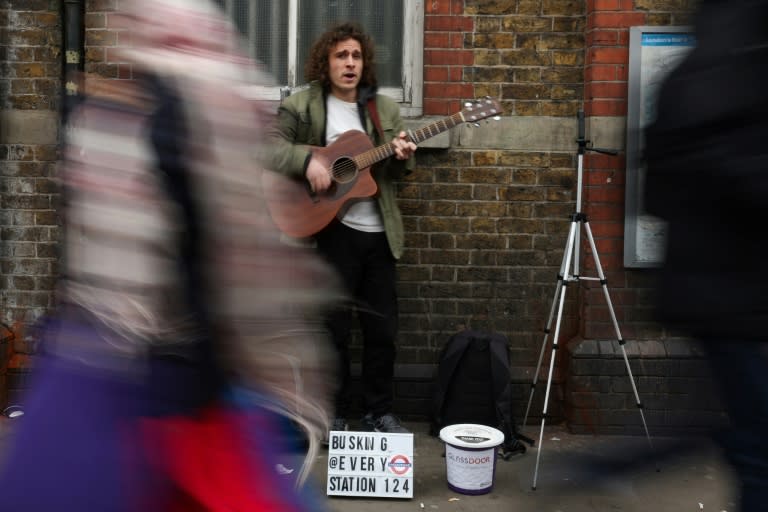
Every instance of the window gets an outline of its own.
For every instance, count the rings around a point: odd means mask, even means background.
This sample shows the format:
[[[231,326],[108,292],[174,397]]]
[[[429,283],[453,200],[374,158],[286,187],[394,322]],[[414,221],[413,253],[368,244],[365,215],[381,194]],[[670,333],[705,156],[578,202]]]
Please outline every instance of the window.
[[[423,29],[424,6],[422,0],[215,0],[231,17],[237,27],[246,38],[250,55],[264,64],[276,81],[277,85],[259,90],[258,94],[266,99],[279,100],[281,88],[297,89],[304,85],[304,63],[312,43],[331,23],[344,20],[358,21],[373,38],[376,44],[377,73],[380,91],[400,102],[406,115],[419,115],[421,111]]]

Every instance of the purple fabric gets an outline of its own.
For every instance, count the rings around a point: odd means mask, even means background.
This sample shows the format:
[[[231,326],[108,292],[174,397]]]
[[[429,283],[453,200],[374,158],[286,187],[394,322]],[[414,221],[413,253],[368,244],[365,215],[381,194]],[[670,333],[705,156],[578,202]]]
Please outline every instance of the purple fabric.
[[[142,393],[137,383],[115,374],[99,371],[79,363],[44,356],[35,369],[33,385],[24,402],[26,414],[13,425],[16,430],[6,451],[0,476],[0,495],[5,509],[29,512],[78,511],[122,512],[132,510],[137,498],[136,489],[143,488],[141,479],[150,476],[141,470],[138,456],[131,459],[129,423],[142,409]]]
[[[70,511],[127,512],[163,512],[167,509],[165,500],[174,499],[174,486],[158,466],[150,464],[145,441],[140,436],[139,419],[152,416],[178,417],[193,410],[189,395],[196,393],[190,383],[195,373],[181,363],[158,359],[148,366],[134,367],[127,361],[107,360],[105,355],[89,351],[67,357],[56,356],[49,351],[39,357],[29,391],[23,400],[25,415],[12,423],[14,431],[0,461],[0,509],[30,512]],[[241,427],[248,441],[246,448],[255,464],[265,464],[272,471],[278,462],[295,469],[292,475],[276,475],[267,488],[281,496],[296,510],[318,511],[326,510],[313,488],[298,493],[292,488],[303,454],[292,453],[284,423],[257,403],[247,403],[229,398],[228,405],[243,412]],[[45,329],[44,339],[53,340],[56,332],[80,337],[85,348],[99,340],[98,332],[81,322],[56,322]]]

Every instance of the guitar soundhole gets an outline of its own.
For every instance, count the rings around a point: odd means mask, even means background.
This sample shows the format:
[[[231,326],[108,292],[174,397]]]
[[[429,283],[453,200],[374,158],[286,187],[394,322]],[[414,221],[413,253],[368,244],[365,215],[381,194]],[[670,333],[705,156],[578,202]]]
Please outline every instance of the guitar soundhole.
[[[334,181],[343,184],[348,183],[355,179],[357,175],[357,166],[351,158],[347,157],[340,157],[333,163],[332,170],[332,176]]]

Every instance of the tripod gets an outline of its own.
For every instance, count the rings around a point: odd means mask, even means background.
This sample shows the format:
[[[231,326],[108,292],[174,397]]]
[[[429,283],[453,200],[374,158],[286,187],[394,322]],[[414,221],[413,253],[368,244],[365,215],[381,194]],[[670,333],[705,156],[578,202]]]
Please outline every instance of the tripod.
[[[578,123],[578,137],[576,141],[578,145],[576,211],[571,217],[571,223],[564,254],[558,277],[555,293],[544,333],[545,333],[536,369],[534,373],[530,396],[522,425],[526,425],[545,351],[556,309],[557,313],[554,334],[552,338],[553,343],[546,387],[532,490],[536,489],[540,458],[554,367],[567,288],[570,283],[576,283],[582,280],[591,280],[600,282],[627,370],[647,439],[652,450],[653,445],[649,434],[643,410],[625,348],[625,342],[620,331],[592,233],[586,215],[581,211],[583,164],[584,155],[587,150],[605,154],[617,155],[617,151],[598,148],[588,147],[589,141],[585,137],[584,114],[582,110],[577,113]],[[594,260],[598,277],[584,277],[579,274],[579,256],[580,224],[583,224]]]

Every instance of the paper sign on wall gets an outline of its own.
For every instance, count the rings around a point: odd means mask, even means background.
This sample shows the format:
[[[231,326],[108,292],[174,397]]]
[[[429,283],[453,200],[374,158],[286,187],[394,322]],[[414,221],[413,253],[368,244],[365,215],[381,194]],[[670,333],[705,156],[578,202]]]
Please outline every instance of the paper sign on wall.
[[[328,457],[327,495],[399,498],[413,498],[413,434],[395,434],[387,433],[334,431],[330,433]]]

